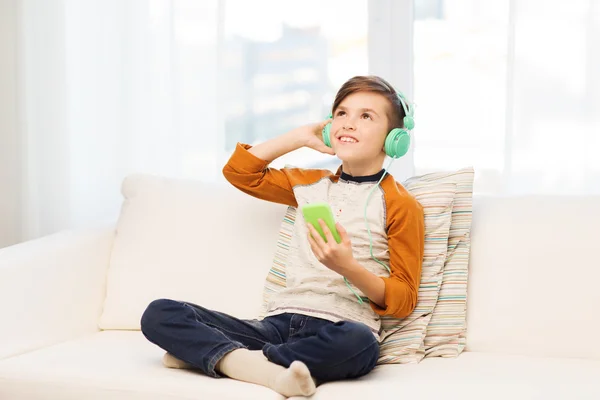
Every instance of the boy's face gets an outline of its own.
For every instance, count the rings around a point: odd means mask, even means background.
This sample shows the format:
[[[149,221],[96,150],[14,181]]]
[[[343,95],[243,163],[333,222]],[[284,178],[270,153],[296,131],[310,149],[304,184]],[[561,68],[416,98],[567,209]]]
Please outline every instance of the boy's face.
[[[371,92],[356,92],[346,97],[334,111],[331,129],[331,141],[332,147],[336,154],[342,161],[360,164],[373,161],[377,158],[384,159],[385,155],[383,148],[390,124],[389,117],[391,108],[387,99],[379,94]]]

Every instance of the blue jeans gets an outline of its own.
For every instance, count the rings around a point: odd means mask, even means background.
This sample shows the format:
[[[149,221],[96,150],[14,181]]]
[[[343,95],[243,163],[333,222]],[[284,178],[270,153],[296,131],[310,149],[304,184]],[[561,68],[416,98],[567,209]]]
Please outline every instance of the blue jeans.
[[[141,330],[147,339],[179,359],[186,362],[209,376],[222,377],[214,367],[227,353],[239,348],[246,348],[250,350],[261,350],[268,360],[287,368],[294,360],[299,360],[306,364],[314,378],[320,383],[363,376],[375,367],[379,354],[379,345],[374,335],[366,325],[348,321],[333,322],[300,314],[283,314],[266,318],[262,320],[243,320],[190,303],[166,299],[159,299],[150,303],[141,319]]]

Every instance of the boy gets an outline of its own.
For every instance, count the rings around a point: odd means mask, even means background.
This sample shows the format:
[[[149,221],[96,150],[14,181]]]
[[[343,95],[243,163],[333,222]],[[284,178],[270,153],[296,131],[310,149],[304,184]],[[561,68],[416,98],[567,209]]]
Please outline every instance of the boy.
[[[312,225],[301,222],[300,212],[295,224],[286,265],[286,286],[270,300],[264,320],[242,320],[189,303],[165,299],[155,300],[148,307],[141,319],[142,332],[149,340],[167,351],[163,360],[166,366],[178,368],[196,368],[213,377],[224,376],[269,387],[285,396],[312,395],[318,383],[363,376],[375,367],[379,354],[380,315],[390,315],[400,318],[408,316],[416,306],[424,244],[424,221],[422,208],[416,199],[388,174],[378,183],[384,174],[384,141],[392,128],[402,127],[405,111],[395,90],[383,78],[358,76],[347,81],[337,93],[332,109],[332,119],[298,128],[253,147],[239,144],[223,170],[226,179],[242,191],[259,198],[296,207],[315,202],[327,202],[333,208],[342,242],[338,244],[324,223],[320,222],[328,240],[324,241]],[[276,170],[268,167],[269,163],[280,156],[304,146],[339,157],[343,163],[335,174],[327,170],[288,169]],[[322,129],[330,122],[330,147],[323,143]]]

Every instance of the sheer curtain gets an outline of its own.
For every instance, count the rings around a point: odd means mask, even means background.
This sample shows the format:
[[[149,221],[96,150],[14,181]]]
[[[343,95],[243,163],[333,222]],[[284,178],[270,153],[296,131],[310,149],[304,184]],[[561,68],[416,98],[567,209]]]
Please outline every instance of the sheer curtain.
[[[414,170],[417,174],[472,165],[476,168],[476,192],[499,195],[600,193],[600,5],[594,0],[551,1],[533,0],[427,0],[377,1],[357,0],[286,2],[271,0],[19,0],[17,14],[17,102],[22,178],[21,241],[62,230],[113,221],[121,204],[120,185],[124,176],[137,172],[212,181],[221,180],[221,168],[236,141],[259,142],[299,124],[324,117],[340,84],[351,76],[386,70],[397,85],[397,71],[413,71],[417,126],[414,133]],[[299,152],[278,162],[333,169],[338,161],[310,152]],[[408,28],[414,13],[414,31],[379,27],[382,14]],[[407,161],[395,163],[394,175],[402,176]],[[383,68],[379,60],[390,60],[390,68]]]
[[[121,202],[120,185],[123,177],[136,172],[199,179],[213,179],[218,173],[224,149],[223,125],[218,106],[218,77],[219,6],[217,1],[75,0],[22,0],[19,11],[20,29],[20,105],[22,126],[24,171],[23,240],[70,228],[74,228],[112,221],[118,212]]]
[[[594,0],[553,1],[531,0],[498,0],[487,2],[473,0],[417,1],[415,24],[415,98],[419,118],[418,143],[415,152],[416,173],[474,165],[476,172],[475,191],[484,194],[507,195],[540,194],[583,195],[600,193],[600,3]]]
[[[511,88],[509,92],[509,113],[506,147],[506,169],[503,188],[508,193],[542,193],[573,195],[600,194],[600,2],[593,0],[578,0],[566,2],[554,2],[550,8],[546,2],[527,0],[513,2],[514,10],[512,17],[514,21]]]
[[[287,4],[272,0],[126,0],[22,0],[19,4],[19,55],[21,127],[24,180],[22,215],[22,241],[62,230],[112,222],[118,214],[122,199],[120,188],[123,178],[132,173],[145,173],[207,181],[222,181],[221,168],[238,140],[254,144],[304,123],[325,118],[337,87],[350,76],[367,73],[367,0],[341,0],[322,5],[316,0]],[[327,167],[333,160],[312,151],[301,151],[277,162]],[[339,18],[330,20],[335,11]]]

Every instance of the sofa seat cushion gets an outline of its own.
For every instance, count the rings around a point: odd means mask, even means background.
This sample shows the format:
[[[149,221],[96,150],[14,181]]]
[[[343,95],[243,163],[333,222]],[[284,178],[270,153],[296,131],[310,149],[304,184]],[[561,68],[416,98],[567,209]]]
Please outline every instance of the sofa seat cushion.
[[[256,385],[235,381],[231,379],[216,379],[207,377],[198,372],[165,368],[162,364],[163,351],[146,340],[140,331],[104,331],[92,335],[0,361],[0,399],[11,399],[28,400],[32,399],[91,400],[132,400],[221,399],[225,400],[242,399],[284,399],[284,397],[269,389]]]
[[[229,379],[213,379],[196,372],[163,368],[161,361],[163,351],[148,342],[139,331],[105,331],[93,335],[0,361],[0,399],[16,399],[25,400],[45,398],[70,400],[157,399],[171,400],[182,399],[284,399],[280,395],[266,388]],[[538,399],[559,398],[600,399],[600,360],[514,356],[498,354],[465,352],[456,358],[438,358],[426,359],[417,364],[381,365],[368,375],[358,380],[328,383],[320,386],[312,400],[339,398],[362,400],[395,393],[404,398],[433,399],[467,399],[474,398],[497,399]]]
[[[473,399],[600,399],[600,360],[514,356],[500,354],[464,352],[456,358],[427,358],[417,364],[380,365],[367,376],[354,381],[334,382],[321,385],[311,400],[334,399],[359,399],[394,398],[427,400]]]

